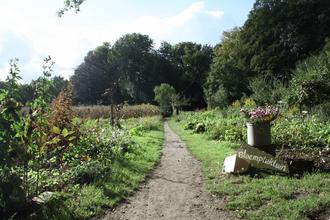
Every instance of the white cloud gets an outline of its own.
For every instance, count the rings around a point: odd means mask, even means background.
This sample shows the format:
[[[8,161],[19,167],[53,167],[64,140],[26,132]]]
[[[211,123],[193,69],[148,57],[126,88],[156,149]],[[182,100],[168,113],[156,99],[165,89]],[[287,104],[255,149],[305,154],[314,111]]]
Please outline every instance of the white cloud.
[[[2,44],[3,40],[1,36],[5,36],[5,33],[12,33],[24,39],[27,39],[25,43],[29,43],[31,48],[30,56],[21,64],[22,74],[25,82],[37,77],[41,72],[42,61],[45,56],[51,55],[55,62],[55,73],[59,74],[67,78],[73,73],[73,69],[80,63],[87,52],[103,42],[108,41],[113,42],[125,33],[139,32],[148,35],[158,43],[164,40],[170,40],[182,35],[181,29],[186,28],[190,28],[189,37],[195,28],[192,21],[200,16],[206,16],[210,19],[218,18],[224,15],[223,11],[217,10],[211,11],[206,9],[205,1],[200,1],[193,3],[185,9],[174,15],[162,17],[156,16],[141,16],[136,18],[132,21],[118,23],[97,20],[86,23],[79,20],[79,15],[67,16],[60,19],[55,16],[40,16],[43,14],[36,14],[30,13],[32,16],[26,16],[15,9],[15,7],[6,7],[1,4],[0,11],[1,16],[6,19],[0,19],[0,56],[6,52]],[[2,73],[6,66],[5,61],[0,58],[0,79],[4,79],[6,74]],[[20,48],[15,48],[17,54],[20,54]],[[56,7],[52,6],[52,12]],[[83,9],[88,11],[88,8]]]
[[[141,32],[149,35],[159,43],[163,40],[172,39],[176,36],[179,36],[181,33],[181,29],[186,26],[190,24],[189,28],[194,28],[194,25],[189,22],[201,15],[206,15],[210,17],[215,17],[219,18],[223,16],[225,12],[218,10],[212,11],[204,9],[206,8],[204,1],[193,3],[187,8],[175,15],[166,17],[146,16],[141,17],[136,20],[131,26],[131,28],[127,28],[137,32]]]
[[[220,17],[224,16],[224,11],[216,10],[214,11],[209,10],[205,11],[206,14],[216,17]]]

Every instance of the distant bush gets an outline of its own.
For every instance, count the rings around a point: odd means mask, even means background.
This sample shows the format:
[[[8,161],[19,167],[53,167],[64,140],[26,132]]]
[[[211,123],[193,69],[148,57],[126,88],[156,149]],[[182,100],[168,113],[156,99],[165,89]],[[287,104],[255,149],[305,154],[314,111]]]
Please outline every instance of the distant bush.
[[[139,105],[132,105],[134,106],[126,105],[120,106],[118,107],[118,111],[116,111],[116,117],[118,117],[122,119],[132,118],[136,118],[148,116],[152,116],[159,115],[159,110],[157,106],[149,104],[141,104]],[[100,105],[95,105],[93,106],[77,106],[73,108],[74,112],[75,115],[80,118],[84,119],[88,118],[91,119],[106,118],[110,118],[110,106]]]
[[[318,115],[319,118],[324,121],[328,121],[330,118],[330,101],[326,101],[328,102],[325,102],[321,104],[317,105],[313,107],[312,108],[311,110],[312,114],[317,115]]]
[[[155,96],[154,100],[158,103],[160,107],[160,111],[163,117],[168,117],[172,115],[173,114],[173,110],[172,105],[176,95],[176,92],[173,86],[170,85],[165,83],[160,84],[162,85],[156,86],[155,86],[154,90]]]
[[[291,81],[288,90],[287,100],[290,105],[298,105],[301,107],[305,107],[310,108],[316,105],[322,104],[324,102],[330,101],[330,66],[329,55],[325,53],[321,53],[320,55],[316,56],[312,56],[297,65],[296,69],[293,72],[293,77]]]
[[[228,92],[224,87],[220,85],[218,90],[215,92],[206,96],[209,109],[210,108],[217,108],[215,107],[223,108],[227,107],[229,103],[228,98]]]
[[[253,92],[252,97],[255,102],[259,105],[277,104],[277,103],[283,99],[286,93],[286,88],[282,82],[276,79],[267,79],[264,77],[259,76],[249,80],[249,86],[252,92]]]

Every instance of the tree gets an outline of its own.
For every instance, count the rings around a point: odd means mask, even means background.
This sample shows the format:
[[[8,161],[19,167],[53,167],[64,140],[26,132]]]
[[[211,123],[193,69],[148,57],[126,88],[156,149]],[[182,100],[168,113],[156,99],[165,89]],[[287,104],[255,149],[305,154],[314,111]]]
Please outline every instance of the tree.
[[[131,104],[153,102],[153,90],[155,86],[164,83],[171,84],[179,93],[178,100],[184,100],[189,99],[192,104],[191,109],[205,107],[205,104],[202,86],[207,74],[212,57],[212,48],[206,45],[202,45],[189,42],[181,43],[173,46],[168,43],[163,42],[159,50],[155,50],[153,46],[153,40],[149,36],[136,33],[124,35],[116,41],[112,47],[108,44],[105,44],[88,53],[83,63],[79,65],[71,79],[73,86],[73,97],[74,103],[87,104],[93,104],[102,103],[106,104],[126,102]],[[111,89],[112,101],[103,95],[106,89]]]
[[[75,71],[73,76],[71,77],[71,81],[73,85],[73,99],[74,103],[89,104],[96,104],[100,102],[108,102],[102,96],[106,89],[112,87],[116,81],[116,75],[114,72],[112,64],[109,60],[109,56],[111,48],[110,44],[106,43],[98,47],[94,50],[89,52],[85,58],[83,63],[79,65]]]
[[[209,107],[225,107],[232,102],[236,100],[241,98],[244,94],[248,93],[247,82],[247,74],[248,70],[244,64],[244,54],[242,54],[242,43],[240,38],[241,30],[237,28],[229,32],[224,32],[221,45],[218,45],[214,50],[214,57],[211,66],[210,71],[207,77],[204,89],[206,98],[208,103]]]
[[[318,52],[322,49],[325,42],[325,38],[330,36],[330,1],[322,0],[298,0],[294,1],[290,0],[257,0],[247,20],[242,29],[241,37],[247,66],[256,74],[266,76],[272,76],[286,82],[290,80],[291,71],[294,67],[297,61],[304,59],[312,53]]]
[[[207,45],[203,45],[190,42],[182,42],[175,45],[172,45],[166,42],[163,42],[159,50],[159,54],[163,57],[164,62],[164,66],[167,70],[165,79],[167,83],[173,85],[180,94],[182,98],[190,99],[192,109],[193,108],[202,108],[206,106],[206,103],[204,99],[203,88],[203,84],[205,81],[207,73],[209,69],[212,58],[212,54],[213,52],[211,47]]]
[[[157,103],[159,104],[162,115],[165,117],[171,116],[173,112],[172,105],[174,97],[175,99],[176,92],[173,86],[170,85],[165,83],[160,84],[162,85],[157,86],[154,88],[155,98],[154,98]]]
[[[53,88],[51,92],[52,93],[52,97],[54,98],[58,96],[62,90],[66,88],[67,86],[68,88],[69,82],[69,81],[65,79],[61,76],[54,76],[52,79],[53,84]]]
[[[151,101],[153,96],[152,91],[154,87],[159,81],[159,76],[157,72],[156,62],[156,55],[153,49],[153,40],[149,38],[149,36],[136,33],[131,34],[126,34],[116,41],[112,47],[110,59],[113,63],[115,67],[115,71],[118,73],[118,83],[122,94],[128,98],[129,103],[141,103]]]
[[[57,15],[60,17],[62,17],[66,11],[73,9],[76,13],[80,11],[80,5],[86,0],[65,0],[64,3],[64,5],[62,9],[58,10]]]

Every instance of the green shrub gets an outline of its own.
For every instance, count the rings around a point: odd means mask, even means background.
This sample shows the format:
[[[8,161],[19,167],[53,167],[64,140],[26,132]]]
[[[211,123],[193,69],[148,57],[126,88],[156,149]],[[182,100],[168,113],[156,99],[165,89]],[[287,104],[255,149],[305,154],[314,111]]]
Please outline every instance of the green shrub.
[[[83,184],[90,183],[95,181],[100,180],[106,177],[108,178],[110,175],[111,171],[111,167],[109,163],[105,163],[98,160],[92,160],[83,163],[74,167],[70,172],[69,178],[71,183],[76,183]]]
[[[309,108],[327,101],[330,101],[330,61],[329,57],[326,53],[322,53],[317,56],[312,56],[308,58],[299,64],[293,72],[293,76],[289,86],[288,91],[287,100],[290,105],[298,105],[302,107],[307,107]]]
[[[223,108],[227,107],[229,104],[228,92],[224,87],[220,85],[217,91],[214,93],[207,95],[207,99],[208,107],[211,108],[217,108],[215,107]]]
[[[330,117],[330,101],[326,101],[321,104],[317,105],[313,107],[312,106],[311,113],[311,114],[316,115],[323,121],[325,121],[323,122],[329,121]]]
[[[305,118],[290,118],[279,120],[272,128],[272,137],[275,144],[298,148],[323,148],[330,147],[330,124],[318,121],[316,117],[309,117]]]
[[[285,98],[286,91],[286,87],[279,80],[275,79],[268,80],[264,77],[262,76],[258,76],[249,80],[249,86],[251,90],[253,93],[251,97],[258,105],[268,105],[272,104],[272,105],[276,104],[280,101]]]

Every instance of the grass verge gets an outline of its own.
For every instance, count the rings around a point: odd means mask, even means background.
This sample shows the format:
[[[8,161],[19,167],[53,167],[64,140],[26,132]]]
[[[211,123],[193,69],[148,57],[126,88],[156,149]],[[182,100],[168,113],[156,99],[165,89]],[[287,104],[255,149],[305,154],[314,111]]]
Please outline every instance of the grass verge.
[[[194,134],[190,131],[184,130],[182,124],[172,119],[169,124],[172,129],[186,142],[188,148],[196,159],[201,160],[203,174],[207,181],[207,187],[210,192],[223,197],[226,201],[226,208],[234,212],[236,216],[245,219],[310,219],[317,216],[330,206],[330,174],[326,173],[322,173],[306,174],[303,178],[299,179],[281,176],[277,176],[271,175],[263,177],[237,176],[220,174],[224,158],[234,152],[235,144],[228,142],[222,142],[210,140],[205,136],[201,134]]]
[[[43,208],[41,216],[47,216],[47,219],[89,219],[94,216],[99,216],[105,213],[107,209],[112,208],[132,194],[138,187],[142,181],[144,181],[146,176],[160,160],[160,153],[164,138],[163,125],[161,121],[157,129],[149,130],[140,135],[133,136],[133,139],[136,144],[136,146],[132,152],[116,159],[112,162],[111,167],[112,170],[111,175],[108,179],[98,181],[88,184],[71,188],[69,192],[64,195],[65,199],[60,196]],[[63,203],[58,201],[63,199]]]

